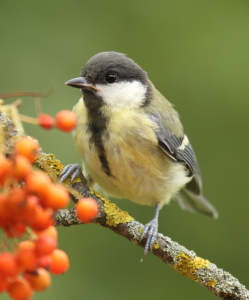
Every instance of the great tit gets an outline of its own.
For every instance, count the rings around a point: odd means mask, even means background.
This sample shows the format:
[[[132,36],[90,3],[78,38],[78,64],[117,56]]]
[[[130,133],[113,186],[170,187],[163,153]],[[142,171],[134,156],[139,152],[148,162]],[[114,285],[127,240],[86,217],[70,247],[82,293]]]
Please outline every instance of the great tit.
[[[84,174],[88,185],[92,186],[96,183],[109,195],[116,198],[128,199],[139,204],[155,206],[155,213],[153,219],[145,225],[139,241],[147,237],[142,261],[150,249],[151,252],[158,232],[158,218],[160,209],[174,197],[178,200],[180,207],[191,212],[198,212],[214,218],[218,217],[217,211],[202,195],[202,184],[200,172],[195,155],[188,138],[185,134],[177,112],[173,108],[171,103],[157,90],[149,79],[146,72],[131,59],[120,53],[114,52],[102,52],[92,57],[83,68],[80,77],[67,81],[67,85],[81,89],[82,97],[73,109],[78,118],[77,126],[73,133],[74,141],[78,152],[82,159]],[[80,166],[75,164],[66,166],[60,177],[63,182],[71,173],[73,181],[77,176],[82,175]]]

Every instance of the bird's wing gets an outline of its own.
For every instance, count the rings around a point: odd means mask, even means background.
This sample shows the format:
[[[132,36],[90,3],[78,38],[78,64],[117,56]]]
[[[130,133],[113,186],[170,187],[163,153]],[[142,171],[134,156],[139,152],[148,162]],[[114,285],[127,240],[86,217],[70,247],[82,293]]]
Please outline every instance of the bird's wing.
[[[181,136],[183,137],[178,137],[165,127],[158,112],[152,114],[148,114],[149,118],[155,123],[157,124],[158,128],[155,132],[157,136],[159,146],[169,157],[175,161],[180,162],[186,165],[189,170],[189,176],[193,176],[193,178],[186,187],[193,193],[197,195],[201,195],[202,184],[200,172],[196,158],[194,152],[190,143],[186,135]]]
[[[184,209],[189,211],[202,213],[214,218],[218,218],[218,214],[216,210],[202,195],[202,183],[200,171],[196,158],[195,154],[189,141],[186,135],[182,134],[181,138],[174,134],[165,126],[159,113],[157,111],[152,113],[148,114],[149,118],[155,123],[156,123],[158,127],[155,132],[157,136],[159,147],[173,160],[185,164],[189,171],[189,176],[192,176],[192,179],[185,187],[176,197],[180,206]]]

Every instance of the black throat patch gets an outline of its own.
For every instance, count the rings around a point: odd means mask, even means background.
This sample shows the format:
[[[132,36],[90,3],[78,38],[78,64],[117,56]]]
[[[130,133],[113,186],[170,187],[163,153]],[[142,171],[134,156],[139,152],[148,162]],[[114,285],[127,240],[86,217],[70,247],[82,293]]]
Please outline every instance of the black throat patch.
[[[100,110],[101,106],[104,105],[101,99],[92,99],[96,97],[94,97],[91,92],[84,92],[84,101],[88,111],[88,121],[89,119],[88,125],[87,132],[89,132],[91,136],[89,142],[94,145],[98,155],[100,161],[102,166],[102,170],[104,171],[107,176],[115,178],[112,174],[109,165],[106,155],[105,146],[104,148],[103,138],[108,135],[107,132],[107,128],[108,120],[105,116],[101,115]]]

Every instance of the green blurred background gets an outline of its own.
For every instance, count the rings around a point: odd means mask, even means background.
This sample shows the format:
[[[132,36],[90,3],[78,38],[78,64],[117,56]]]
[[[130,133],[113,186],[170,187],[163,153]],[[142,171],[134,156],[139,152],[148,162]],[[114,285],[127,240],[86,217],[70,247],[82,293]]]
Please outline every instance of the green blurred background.
[[[109,1],[102,0],[40,1],[10,1],[0,0],[0,34],[1,42],[0,69],[1,93],[20,90],[47,91],[53,81],[57,87],[50,97],[42,101],[43,112],[54,115],[59,110],[72,108],[80,96],[80,91],[64,85],[65,81],[78,76],[86,61],[98,52],[111,50],[125,53],[145,69],[156,86],[175,106],[195,149],[202,172],[206,197],[216,206],[221,216],[217,221],[182,211],[175,201],[161,211],[159,231],[195,251],[200,256],[208,259],[235,276],[244,284],[249,286],[249,262],[248,257],[249,243],[248,158],[249,62],[249,0],[211,0],[207,1],[191,0],[157,0],[145,2],[141,0]],[[60,229],[60,247],[69,253],[71,261],[70,271],[66,275],[54,277],[52,286],[45,294],[36,294],[35,299],[138,299],[213,299],[214,295],[190,280],[182,276],[150,254],[143,263],[138,262],[142,255],[142,249],[98,225],[88,225]],[[64,164],[80,162],[70,135],[54,130],[48,132],[31,125],[25,125],[26,132],[39,140],[45,152],[54,153]],[[153,216],[153,209],[126,201],[117,201],[118,205],[144,224]],[[35,116],[34,101],[30,98],[24,98],[20,113]],[[8,298],[1,295],[2,300]]]

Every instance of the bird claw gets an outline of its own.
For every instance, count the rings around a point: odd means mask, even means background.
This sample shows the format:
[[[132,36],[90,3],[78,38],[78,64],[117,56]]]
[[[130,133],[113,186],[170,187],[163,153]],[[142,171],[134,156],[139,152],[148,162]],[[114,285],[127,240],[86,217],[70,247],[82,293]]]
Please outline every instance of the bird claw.
[[[144,237],[147,236],[146,244],[145,245],[144,250],[144,254],[141,260],[141,262],[144,261],[145,258],[149,250],[152,252],[153,250],[154,243],[156,239],[158,231],[158,223],[157,219],[154,219],[152,220],[144,226],[144,229],[140,237],[140,241],[139,239],[140,243]]]
[[[84,179],[82,172],[81,166],[78,164],[69,164],[64,168],[59,176],[60,176],[60,182],[64,182],[71,174],[71,182],[72,182],[78,177],[82,178],[81,177],[81,175]]]

